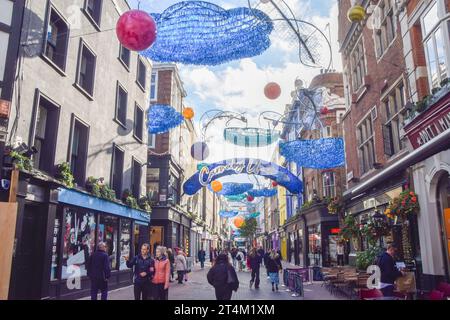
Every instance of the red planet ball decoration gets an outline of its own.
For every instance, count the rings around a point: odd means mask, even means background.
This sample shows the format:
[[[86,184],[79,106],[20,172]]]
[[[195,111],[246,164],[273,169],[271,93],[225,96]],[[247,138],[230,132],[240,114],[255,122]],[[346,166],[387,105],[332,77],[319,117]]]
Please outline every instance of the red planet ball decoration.
[[[252,202],[254,201],[254,197],[250,195],[247,196],[247,201]]]
[[[134,51],[141,51],[147,49],[155,42],[157,35],[157,28],[156,23],[152,17],[146,12],[139,10],[130,10],[121,15],[116,26],[116,33],[120,43],[127,48]]]
[[[325,105],[320,111],[321,115],[327,115],[329,111],[329,110]]]
[[[275,181],[273,181],[272,184],[273,187],[277,187],[278,185],[279,184]]]
[[[271,100],[274,100],[278,98],[281,94],[281,88],[278,83],[272,82],[271,82],[267,84],[264,89],[264,93],[267,98]]]

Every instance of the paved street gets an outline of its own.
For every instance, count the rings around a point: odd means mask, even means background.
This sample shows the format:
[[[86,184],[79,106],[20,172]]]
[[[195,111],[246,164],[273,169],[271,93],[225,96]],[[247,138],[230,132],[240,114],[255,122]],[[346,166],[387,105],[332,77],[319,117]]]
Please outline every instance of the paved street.
[[[261,282],[259,290],[249,288],[249,283],[251,276],[250,272],[237,272],[240,283],[240,286],[237,292],[233,294],[232,300],[340,300],[331,295],[325,289],[321,287],[321,283],[305,284],[305,297],[291,297],[292,292],[286,292],[286,288],[280,285],[279,292],[272,292],[270,283],[265,274],[264,266],[261,270]],[[209,285],[206,279],[206,275],[211,265],[207,264],[204,270],[200,269],[199,265],[196,265],[188,277],[188,281],[183,284],[179,284],[176,282],[171,283],[169,291],[169,300],[215,300],[215,295],[213,287]],[[130,286],[109,292],[109,300],[128,300],[133,299],[133,287]]]

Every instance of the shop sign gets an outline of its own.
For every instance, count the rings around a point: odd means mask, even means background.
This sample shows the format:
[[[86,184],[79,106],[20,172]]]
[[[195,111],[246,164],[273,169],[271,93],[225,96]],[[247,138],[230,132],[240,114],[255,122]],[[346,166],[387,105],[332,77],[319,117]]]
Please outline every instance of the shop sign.
[[[438,103],[422,114],[424,115],[419,115],[414,121],[405,127],[405,131],[414,149],[419,148],[444,132],[450,129],[450,104],[447,97],[447,103]]]

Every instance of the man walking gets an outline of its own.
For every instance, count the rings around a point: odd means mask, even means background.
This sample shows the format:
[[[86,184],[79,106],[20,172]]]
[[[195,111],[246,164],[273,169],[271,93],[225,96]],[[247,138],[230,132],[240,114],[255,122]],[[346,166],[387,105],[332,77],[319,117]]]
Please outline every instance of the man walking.
[[[106,245],[104,242],[100,242],[97,246],[97,250],[90,256],[88,263],[88,276],[91,281],[91,300],[97,300],[97,296],[99,289],[101,292],[101,300],[107,300],[108,288],[108,279],[110,278],[111,272],[108,255],[106,252]]]
[[[383,295],[387,297],[393,296],[394,287],[394,283],[396,279],[404,275],[404,273],[398,270],[395,264],[394,258],[396,250],[395,245],[389,244],[386,251],[382,254],[378,261],[378,266],[380,267],[381,275],[380,284]]]
[[[203,247],[199,250],[198,255],[198,259],[200,263],[202,269],[203,269],[205,264],[206,254],[205,249],[204,251]]]

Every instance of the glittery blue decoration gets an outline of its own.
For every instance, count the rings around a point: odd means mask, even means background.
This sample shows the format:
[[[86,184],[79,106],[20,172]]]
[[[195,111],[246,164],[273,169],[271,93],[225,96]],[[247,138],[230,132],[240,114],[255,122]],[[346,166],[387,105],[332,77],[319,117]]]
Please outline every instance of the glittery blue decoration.
[[[148,114],[147,125],[149,134],[156,134],[168,132],[171,129],[176,127],[180,125],[184,120],[183,116],[172,107],[168,105],[161,105],[157,104],[150,107]]]
[[[294,162],[300,167],[318,169],[327,169],[344,166],[345,164],[344,142],[342,138],[323,138],[325,139],[309,140],[300,140],[284,143],[280,143],[280,153],[287,161]]]
[[[239,146],[250,147],[263,147],[277,142],[280,137],[280,132],[267,129],[255,128],[225,128],[224,131],[224,139],[229,142]]]
[[[221,191],[216,193],[217,194],[225,196],[234,196],[242,194],[249,190],[253,189],[253,184],[249,183],[223,183]],[[212,191],[211,184],[207,187]]]
[[[219,214],[222,218],[231,218],[236,216],[240,213],[237,211],[220,211]]]
[[[247,196],[244,194],[238,194],[240,195],[235,195],[225,196],[226,199],[231,202],[238,202],[244,200]]]
[[[271,20],[266,14],[259,10],[243,7],[226,10],[212,3],[200,1],[183,1],[175,4],[167,9],[161,14],[155,13],[151,14],[157,24],[158,36],[152,47],[140,53],[156,62],[177,62],[186,64],[205,65],[216,65],[230,61],[259,55],[271,46],[269,36],[273,29],[273,24]]]
[[[276,195],[277,195],[277,189],[273,188],[275,189],[254,189],[247,192],[247,194],[255,198],[262,197],[272,197]]]

